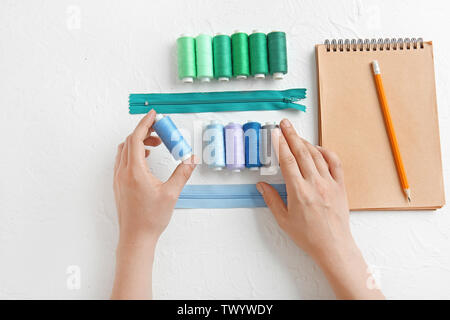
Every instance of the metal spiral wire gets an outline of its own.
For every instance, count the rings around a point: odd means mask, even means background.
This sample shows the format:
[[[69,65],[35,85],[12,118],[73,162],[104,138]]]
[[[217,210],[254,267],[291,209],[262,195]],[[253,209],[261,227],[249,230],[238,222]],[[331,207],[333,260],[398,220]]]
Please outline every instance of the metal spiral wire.
[[[324,43],[326,47],[326,51],[330,52],[371,51],[382,51],[399,50],[424,49],[424,42],[422,38],[393,38],[391,39],[387,38],[383,39],[381,38],[377,39],[373,38],[374,39],[331,39],[333,40],[326,39]]]

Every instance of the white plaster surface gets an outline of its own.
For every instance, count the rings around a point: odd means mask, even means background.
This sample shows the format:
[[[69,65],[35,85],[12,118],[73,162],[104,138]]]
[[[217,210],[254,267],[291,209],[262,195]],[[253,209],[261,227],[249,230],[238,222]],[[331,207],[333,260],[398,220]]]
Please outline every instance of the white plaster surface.
[[[308,88],[307,113],[267,112],[173,115],[174,122],[189,132],[194,120],[244,121],[248,119],[263,121],[290,117],[308,140],[317,143],[317,99],[314,45],[328,38],[419,37],[434,41],[436,76],[445,182],[448,191],[450,184],[449,160],[450,118],[449,104],[450,76],[449,5],[447,1],[261,1],[105,1],[23,1],[1,0],[0,5],[0,237],[0,298],[12,299],[21,298],[108,298],[112,286],[118,230],[112,187],[112,172],[116,147],[134,127],[140,117],[128,115],[127,101],[129,92],[163,92]],[[310,258],[293,244],[278,227],[268,209],[231,209],[227,210],[177,210],[157,249],[154,272],[154,295],[156,299],[177,298],[250,298],[325,299],[334,296],[322,273]],[[373,267],[387,298],[450,298],[450,207],[433,212],[360,212],[351,214],[352,231],[368,262]],[[234,81],[223,84],[183,84],[176,81],[175,39],[181,33],[231,33],[236,29],[247,31],[258,29],[264,31],[285,30],[288,37],[289,75],[282,81]],[[258,181],[257,173],[229,174],[198,169],[190,183],[249,183]],[[167,177],[175,165],[164,147],[158,147],[152,154],[149,164],[162,180]],[[68,266],[78,266],[81,273],[80,289],[68,285]],[[272,177],[267,181],[277,181],[280,177]]]

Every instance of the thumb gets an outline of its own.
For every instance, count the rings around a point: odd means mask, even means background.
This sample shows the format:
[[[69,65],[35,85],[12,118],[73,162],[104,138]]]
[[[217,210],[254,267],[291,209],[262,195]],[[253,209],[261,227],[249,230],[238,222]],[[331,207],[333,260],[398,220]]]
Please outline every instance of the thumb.
[[[258,182],[256,185],[257,190],[260,192],[263,197],[266,204],[273,214],[277,220],[283,216],[287,213],[287,207],[274,187],[264,182]]]
[[[180,163],[174,171],[169,179],[163,184],[172,192],[176,192],[178,196],[189,179],[196,166],[193,156],[191,158],[184,162]]]

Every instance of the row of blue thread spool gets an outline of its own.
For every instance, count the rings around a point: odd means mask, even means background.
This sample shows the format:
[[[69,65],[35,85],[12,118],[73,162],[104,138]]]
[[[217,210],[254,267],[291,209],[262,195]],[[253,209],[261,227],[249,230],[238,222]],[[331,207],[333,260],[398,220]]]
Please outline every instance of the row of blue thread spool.
[[[213,121],[205,127],[205,130],[211,130],[207,136],[211,136],[211,139],[206,139],[206,144],[205,148],[212,147],[205,152],[211,155],[212,161],[205,159],[209,167],[215,170],[220,170],[226,168],[235,172],[239,172],[245,168],[252,170],[257,170],[262,167],[270,167],[274,165],[275,156],[272,150],[271,135],[271,131],[279,126],[274,123],[266,123],[263,127],[260,123],[253,121],[249,121],[243,125],[232,122],[225,126],[217,121]]]
[[[217,121],[213,121],[205,127],[203,137],[205,144],[203,151],[204,160],[209,167],[215,170],[221,170],[226,167],[234,172],[239,172],[245,168],[252,170],[257,170],[262,167],[273,168],[277,166],[277,162],[272,143],[272,130],[278,128],[277,124],[268,122],[264,125],[254,121],[249,121],[242,126],[240,123],[232,122],[225,126]],[[153,128],[175,159],[184,161],[192,155],[192,149],[180,132],[169,116],[165,116],[157,114]]]

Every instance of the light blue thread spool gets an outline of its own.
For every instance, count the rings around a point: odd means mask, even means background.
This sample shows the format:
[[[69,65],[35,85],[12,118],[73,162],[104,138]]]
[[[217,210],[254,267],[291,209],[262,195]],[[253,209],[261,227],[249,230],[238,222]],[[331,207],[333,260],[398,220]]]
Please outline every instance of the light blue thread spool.
[[[226,165],[228,169],[232,170],[232,172],[239,172],[245,168],[244,140],[244,134],[241,124],[231,122],[224,128],[225,134],[226,158]]]
[[[222,124],[214,120],[206,126],[204,131],[203,138],[205,142],[205,146],[203,152],[203,158],[205,162],[208,166],[214,170],[219,171],[225,168],[226,164],[224,128]]]
[[[155,122],[152,127],[160,138],[164,144],[171,153],[175,160],[179,160],[184,161],[191,157],[192,153],[192,149],[185,139],[183,137],[169,116],[164,116],[160,114],[156,114]]]

